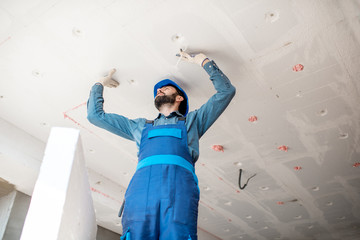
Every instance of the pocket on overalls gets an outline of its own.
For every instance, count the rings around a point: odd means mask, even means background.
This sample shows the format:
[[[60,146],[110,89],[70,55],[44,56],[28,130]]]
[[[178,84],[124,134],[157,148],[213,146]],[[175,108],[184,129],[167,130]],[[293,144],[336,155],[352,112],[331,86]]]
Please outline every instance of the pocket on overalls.
[[[197,226],[198,209],[199,195],[199,191],[197,185],[191,172],[180,167],[176,173],[176,181],[174,210],[174,214],[173,218],[174,222],[190,225]]]
[[[124,223],[132,221],[145,221],[145,217],[148,197],[149,177],[149,168],[142,168],[137,171],[134,175],[125,194],[125,203],[123,215],[123,221]]]

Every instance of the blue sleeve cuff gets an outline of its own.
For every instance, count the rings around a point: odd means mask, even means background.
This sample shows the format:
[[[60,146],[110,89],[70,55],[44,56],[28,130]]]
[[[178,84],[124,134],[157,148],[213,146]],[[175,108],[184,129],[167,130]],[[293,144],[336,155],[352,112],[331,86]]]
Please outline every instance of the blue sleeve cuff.
[[[94,92],[101,92],[102,94],[104,87],[101,83],[95,83],[92,88],[91,91]]]
[[[218,66],[216,64],[212,59],[211,61],[207,62],[203,67],[208,74],[209,75],[211,76],[214,72],[218,72],[219,70]]]

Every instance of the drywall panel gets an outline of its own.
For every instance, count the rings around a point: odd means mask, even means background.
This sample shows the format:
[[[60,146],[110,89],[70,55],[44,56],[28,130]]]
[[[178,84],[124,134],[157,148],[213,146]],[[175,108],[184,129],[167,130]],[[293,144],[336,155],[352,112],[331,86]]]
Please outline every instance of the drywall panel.
[[[247,7],[243,8],[232,17],[235,23],[248,41],[250,46],[257,52],[269,47],[273,45],[281,36],[285,34],[299,22],[296,17],[296,14],[293,10],[292,1],[282,0],[269,1],[263,0],[258,2]]]

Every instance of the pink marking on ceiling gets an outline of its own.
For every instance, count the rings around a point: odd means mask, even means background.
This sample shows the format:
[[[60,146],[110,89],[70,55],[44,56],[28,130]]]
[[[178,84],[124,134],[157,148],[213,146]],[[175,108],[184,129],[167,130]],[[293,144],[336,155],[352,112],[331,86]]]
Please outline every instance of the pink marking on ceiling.
[[[212,207],[205,203],[203,203],[205,202],[201,200],[199,201],[200,203],[201,204],[205,206],[211,210],[218,213],[220,215],[224,217],[228,222],[232,222],[232,219],[229,218],[225,216],[219,212],[217,211]]]
[[[215,211],[215,209],[202,201],[203,200],[199,200],[200,203],[206,207],[213,211]]]
[[[247,120],[250,122],[256,122],[258,120],[256,116],[252,116]]]
[[[221,145],[213,145],[212,148],[214,151],[220,152],[224,152],[224,147]]]
[[[71,117],[65,112],[63,113],[64,115],[65,120],[66,118],[70,120],[80,127],[95,135],[96,134],[87,128],[81,125],[81,124]]]
[[[72,111],[79,108],[79,107],[83,106],[87,104],[87,102],[85,102],[81,103],[81,104],[70,109],[65,112],[67,112]]]
[[[0,46],[7,42],[7,41],[11,39],[11,36],[10,36],[4,40],[0,43]]]
[[[63,113],[65,119],[69,119],[70,120],[80,127],[86,130],[92,134],[96,135],[96,134],[87,128],[83,126],[73,118],[69,116],[69,114],[68,113],[77,109],[87,104],[87,102],[85,102],[81,103],[81,104],[74,107],[68,110]]]
[[[220,238],[219,237],[213,234],[198,226],[197,228],[201,230],[202,231],[203,231],[212,236],[220,240],[224,240]]]
[[[91,188],[90,187],[91,191],[99,194],[105,197],[117,202],[122,203],[122,201],[118,200],[113,197],[112,197],[109,195],[100,191],[101,190],[96,189],[92,187]]]
[[[304,67],[302,64],[298,64],[293,67],[293,71],[296,72],[303,71]]]
[[[284,145],[280,146],[276,149],[280,149],[278,150],[286,152],[288,151],[288,146],[287,146]]]
[[[231,188],[235,190],[237,192],[235,193],[240,193],[240,190],[236,188],[235,189],[232,185],[225,181],[224,180],[223,178],[219,176],[213,171],[203,163],[201,163],[201,166],[205,167],[205,169],[206,167],[208,171],[212,173],[221,181],[227,185]]]

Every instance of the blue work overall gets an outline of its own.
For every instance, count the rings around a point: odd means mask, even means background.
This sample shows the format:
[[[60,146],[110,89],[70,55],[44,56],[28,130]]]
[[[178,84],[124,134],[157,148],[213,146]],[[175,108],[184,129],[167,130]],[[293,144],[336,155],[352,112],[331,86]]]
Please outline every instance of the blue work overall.
[[[197,222],[198,212],[199,190],[197,183],[197,178],[195,174],[193,161],[188,149],[187,138],[187,130],[185,124],[185,118],[179,118],[177,124],[173,124],[153,126],[153,121],[147,121],[144,129],[142,135],[139,152],[139,162],[135,173],[129,185],[125,195],[125,201],[124,212],[122,221],[123,229],[123,235],[122,239],[131,240],[197,240]]]

